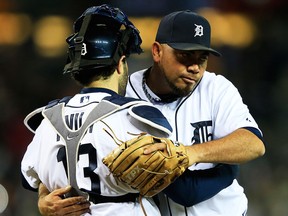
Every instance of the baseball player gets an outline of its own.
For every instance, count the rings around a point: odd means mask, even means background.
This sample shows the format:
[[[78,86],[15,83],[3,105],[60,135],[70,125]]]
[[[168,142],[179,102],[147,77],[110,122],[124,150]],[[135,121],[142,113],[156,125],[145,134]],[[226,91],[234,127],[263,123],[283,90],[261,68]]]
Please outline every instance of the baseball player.
[[[40,182],[50,191],[71,185],[73,189],[62,197],[76,196],[80,195],[87,198],[91,202],[90,211],[92,215],[106,216],[115,215],[161,215],[152,198],[143,198],[139,200],[139,193],[126,185],[116,181],[107,168],[102,162],[102,158],[116,148],[118,140],[128,140],[145,131],[157,136],[168,137],[171,133],[171,128],[165,117],[151,104],[141,100],[123,97],[128,79],[128,71],[126,59],[131,53],[141,53],[141,39],[138,31],[122,11],[117,8],[113,8],[107,5],[88,8],[77,20],[74,25],[75,33],[66,39],[69,46],[69,55],[67,63],[64,69],[64,73],[70,74],[83,88],[79,94],[50,102],[47,106],[35,110],[25,118],[25,124],[35,135],[28,147],[21,164],[23,179],[23,185],[28,189],[37,190]],[[55,211],[49,213],[55,215]]]
[[[140,98],[152,102],[167,118],[173,129],[172,139],[177,140],[186,145],[193,165],[186,172],[187,176],[192,175],[193,170],[201,171],[215,166],[220,163],[238,164],[249,161],[263,155],[265,150],[260,129],[248,110],[235,86],[223,76],[206,71],[209,53],[220,57],[220,53],[210,47],[210,23],[203,17],[188,10],[175,12],[166,16],[161,20],[156,37],[156,41],[152,44],[152,54],[154,63],[152,67],[134,73],[130,76],[126,93],[126,96]],[[248,202],[243,190],[235,178],[232,184],[209,199],[192,206],[185,205],[185,199],[189,199],[192,193],[184,185],[174,184],[170,185],[166,191],[166,202],[161,203],[162,216],[201,216],[205,215],[214,216],[241,216],[246,215]],[[159,145],[147,150],[147,154],[163,147]],[[186,185],[190,184],[187,179]]]

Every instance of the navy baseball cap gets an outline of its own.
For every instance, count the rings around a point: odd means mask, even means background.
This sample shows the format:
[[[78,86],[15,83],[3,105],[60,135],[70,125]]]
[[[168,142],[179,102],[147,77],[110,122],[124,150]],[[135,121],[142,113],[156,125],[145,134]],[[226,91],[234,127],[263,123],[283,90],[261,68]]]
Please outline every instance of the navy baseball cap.
[[[167,44],[171,47],[178,50],[183,50],[187,51],[200,50],[208,51],[216,56],[222,56],[219,52],[215,50],[210,47],[211,32],[211,28],[209,22],[203,17],[189,10],[184,11],[180,11],[174,12],[165,16],[160,22],[156,37],[156,42]]]

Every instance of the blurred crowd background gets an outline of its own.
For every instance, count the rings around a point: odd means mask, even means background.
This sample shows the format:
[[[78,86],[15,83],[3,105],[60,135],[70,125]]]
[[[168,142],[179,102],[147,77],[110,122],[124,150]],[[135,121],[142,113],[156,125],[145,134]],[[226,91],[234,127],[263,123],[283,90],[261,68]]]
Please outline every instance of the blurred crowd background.
[[[121,8],[131,19],[140,31],[143,41],[144,53],[138,56],[131,56],[128,62],[130,72],[145,68],[151,64],[150,47],[154,40],[157,27],[161,17],[173,11],[187,9],[193,10],[205,16],[210,22],[212,26],[212,46],[223,54],[223,58],[210,57],[208,69],[225,76],[237,86],[244,100],[263,132],[266,144],[266,153],[263,157],[242,165],[239,178],[249,199],[249,207],[248,216],[288,216],[288,148],[287,144],[288,128],[286,121],[288,117],[288,40],[288,2],[284,0],[176,0],[114,0],[109,1],[91,0],[51,0],[47,1],[25,0],[0,0],[0,142],[0,184],[7,189],[9,196],[9,205],[1,215],[6,216],[35,216],[39,215],[37,207],[37,194],[23,189],[21,185],[20,172],[20,162],[27,145],[32,140],[32,133],[25,128],[23,120],[28,113],[52,100],[76,93],[80,89],[69,78],[62,75],[63,67],[66,61],[66,49],[65,38],[72,33],[72,23],[88,7],[105,3]],[[0,197],[2,203],[4,197]]]

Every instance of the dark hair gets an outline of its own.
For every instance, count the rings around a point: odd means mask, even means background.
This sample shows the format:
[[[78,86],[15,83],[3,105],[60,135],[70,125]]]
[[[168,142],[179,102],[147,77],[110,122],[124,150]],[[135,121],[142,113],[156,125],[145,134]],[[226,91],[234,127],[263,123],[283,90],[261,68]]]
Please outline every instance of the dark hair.
[[[114,66],[109,66],[100,68],[86,69],[79,73],[71,73],[71,77],[81,85],[86,86],[93,82],[93,81],[97,81],[101,79],[108,79],[114,72],[117,66],[113,65]]]

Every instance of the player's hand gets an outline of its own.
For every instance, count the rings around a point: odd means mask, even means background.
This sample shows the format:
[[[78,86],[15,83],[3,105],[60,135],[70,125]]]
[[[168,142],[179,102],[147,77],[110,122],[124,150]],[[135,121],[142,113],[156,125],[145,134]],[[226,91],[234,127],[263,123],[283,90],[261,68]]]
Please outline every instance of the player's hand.
[[[161,150],[159,151],[167,152],[167,145],[164,143],[157,143],[155,144],[148,146],[150,147],[145,148],[144,153],[145,154],[149,154],[156,151]]]
[[[40,184],[39,188],[39,192],[38,207],[41,214],[41,215],[46,216],[79,216],[85,213],[90,213],[90,202],[85,199],[85,198],[80,196],[76,197],[72,197],[64,199],[62,199],[63,194],[67,193],[71,188],[70,186],[63,188],[57,189],[50,193],[47,189],[43,184]]]
[[[167,153],[167,145],[164,143],[157,143],[152,145],[151,145],[144,150],[144,154],[149,154],[151,153],[159,150],[164,152]],[[197,153],[193,147],[194,146],[185,146],[187,153],[187,154],[189,158],[189,166],[193,165],[193,164],[198,162]]]

